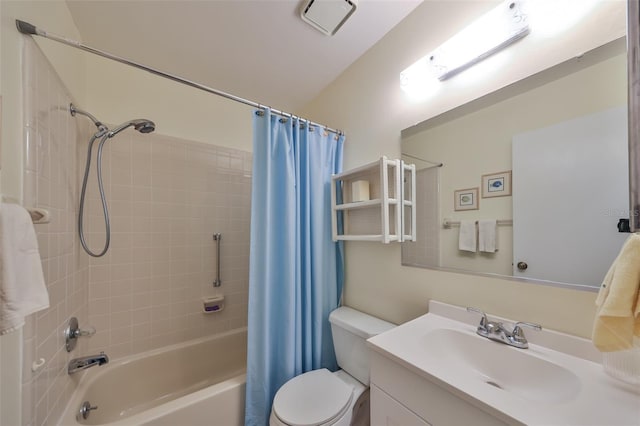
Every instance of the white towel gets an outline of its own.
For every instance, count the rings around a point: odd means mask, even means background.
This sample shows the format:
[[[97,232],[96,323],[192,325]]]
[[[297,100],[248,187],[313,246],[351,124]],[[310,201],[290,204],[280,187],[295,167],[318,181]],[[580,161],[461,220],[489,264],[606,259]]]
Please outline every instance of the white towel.
[[[460,220],[459,243],[459,250],[463,251],[476,252],[477,241],[476,232],[476,222],[468,220]]]
[[[2,270],[0,284],[0,335],[13,331],[24,325],[25,316],[49,307],[49,298],[44,279],[36,235],[30,215],[23,207],[15,204],[8,204],[2,203],[0,207],[0,264]]]
[[[480,252],[495,253],[497,250],[496,227],[497,223],[495,219],[493,220],[478,220],[478,246]]]

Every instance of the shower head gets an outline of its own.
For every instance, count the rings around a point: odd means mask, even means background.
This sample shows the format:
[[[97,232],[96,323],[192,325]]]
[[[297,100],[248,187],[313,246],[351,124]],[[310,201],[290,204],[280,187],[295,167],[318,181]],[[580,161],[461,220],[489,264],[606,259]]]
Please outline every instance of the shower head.
[[[132,126],[138,131],[142,133],[149,133],[155,131],[155,125],[152,121],[145,119],[135,119],[124,123],[112,130],[110,130],[91,114],[83,110],[77,108],[70,102],[69,107],[70,114],[75,117],[78,114],[83,115],[92,120],[94,124],[99,130],[94,137],[98,138],[106,134],[108,138],[111,138],[122,131]]]
[[[149,133],[154,131],[155,129],[155,125],[152,121],[148,120],[139,120],[143,122],[138,124],[134,125],[135,130],[139,131],[141,133]]]
[[[111,138],[122,131],[133,125],[134,129],[142,133],[149,133],[155,131],[155,125],[152,121],[145,119],[136,119],[124,123],[112,130],[108,132],[108,137]]]

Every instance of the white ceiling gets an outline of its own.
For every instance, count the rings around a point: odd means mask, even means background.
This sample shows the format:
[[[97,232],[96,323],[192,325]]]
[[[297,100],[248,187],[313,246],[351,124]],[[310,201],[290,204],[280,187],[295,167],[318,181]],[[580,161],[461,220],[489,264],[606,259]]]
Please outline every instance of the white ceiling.
[[[84,44],[199,83],[220,90],[286,111],[294,111],[311,100],[415,8],[423,0],[359,0],[357,10],[334,36],[326,36],[300,19],[299,10],[304,1],[294,0],[212,0],[205,1],[184,0],[66,0]]]

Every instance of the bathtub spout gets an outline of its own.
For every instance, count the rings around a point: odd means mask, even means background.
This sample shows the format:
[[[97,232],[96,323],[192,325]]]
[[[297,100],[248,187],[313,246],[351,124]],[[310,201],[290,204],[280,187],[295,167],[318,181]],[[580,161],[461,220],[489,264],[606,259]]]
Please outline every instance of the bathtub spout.
[[[73,359],[69,362],[68,369],[68,374],[73,374],[80,371],[97,365],[99,366],[108,363],[109,359],[107,355],[103,352],[98,355],[92,355]]]

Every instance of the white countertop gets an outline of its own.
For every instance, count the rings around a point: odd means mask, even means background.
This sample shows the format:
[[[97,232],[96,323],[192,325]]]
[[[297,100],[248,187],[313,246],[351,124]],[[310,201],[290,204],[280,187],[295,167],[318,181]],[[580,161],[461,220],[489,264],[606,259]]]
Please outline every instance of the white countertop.
[[[476,334],[476,327],[480,317],[461,308],[431,301],[429,313],[368,340],[369,347],[373,350],[432,382],[503,420],[535,425],[640,425],[640,387],[621,382],[607,375],[598,361],[598,354],[589,340],[548,330],[538,333],[532,330],[524,329],[530,344],[529,349],[517,349],[501,343],[491,341]],[[520,351],[526,355],[554,364],[562,374],[568,369],[567,377],[571,383],[571,395],[557,399],[552,392],[534,394],[533,398],[488,385],[486,380],[487,376],[480,373],[471,365],[462,367],[449,359],[441,348],[428,348],[428,342],[433,342],[432,337],[446,329],[465,334],[463,338],[477,346],[484,344],[468,339],[480,339],[490,345],[500,345],[487,348],[499,354],[491,361],[493,369],[498,368],[508,359],[510,363],[522,358],[521,354],[510,354],[501,351]],[[515,372],[524,365],[503,365]],[[537,383],[544,390],[545,383]],[[488,314],[490,320],[497,318]],[[471,353],[464,356],[475,356]]]

